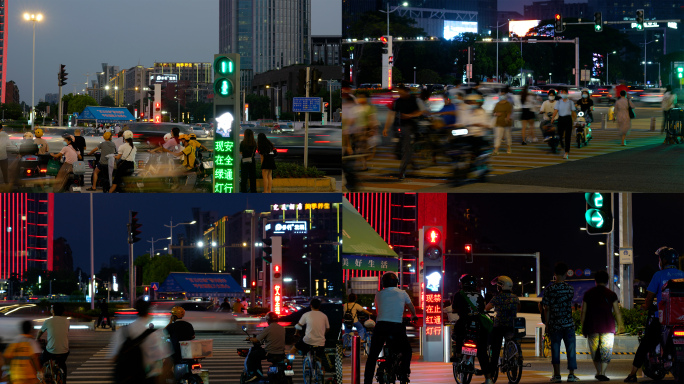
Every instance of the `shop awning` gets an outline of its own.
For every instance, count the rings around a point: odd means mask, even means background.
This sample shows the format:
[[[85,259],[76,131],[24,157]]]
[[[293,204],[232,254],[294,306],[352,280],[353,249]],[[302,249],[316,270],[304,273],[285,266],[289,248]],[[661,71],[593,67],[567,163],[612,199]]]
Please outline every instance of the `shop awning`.
[[[391,257],[397,258],[399,256],[390,247],[359,213],[347,199],[343,197],[342,207],[343,231],[342,254],[369,255]]]
[[[213,273],[192,273],[172,272],[160,286],[158,291],[169,293],[173,292],[178,293],[185,292],[187,297],[194,296],[218,296],[232,294],[244,295],[244,290],[229,274]]]
[[[131,114],[127,108],[105,107],[101,107],[88,106],[84,110],[78,117],[78,119],[85,120],[96,120],[99,122],[132,121],[136,119]]]

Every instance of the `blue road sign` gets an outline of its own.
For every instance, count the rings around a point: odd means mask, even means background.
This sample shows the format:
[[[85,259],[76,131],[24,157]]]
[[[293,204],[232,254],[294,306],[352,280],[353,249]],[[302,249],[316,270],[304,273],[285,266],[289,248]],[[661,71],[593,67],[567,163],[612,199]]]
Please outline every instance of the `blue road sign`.
[[[321,112],[321,97],[293,97],[293,112]]]
[[[588,268],[584,270],[584,275],[588,277],[589,276],[591,275],[591,270]]]
[[[151,289],[155,291],[158,290],[159,286],[159,283],[157,282],[153,282],[149,285],[151,285]]]

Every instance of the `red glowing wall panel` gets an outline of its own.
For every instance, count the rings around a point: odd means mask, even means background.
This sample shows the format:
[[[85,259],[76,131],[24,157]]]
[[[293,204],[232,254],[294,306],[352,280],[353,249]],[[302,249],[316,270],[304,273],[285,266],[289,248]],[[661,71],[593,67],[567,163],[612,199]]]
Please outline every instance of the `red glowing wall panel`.
[[[417,223],[419,228],[426,226],[442,226],[442,233],[444,234],[448,233],[447,228],[447,193],[420,193],[418,198]]]

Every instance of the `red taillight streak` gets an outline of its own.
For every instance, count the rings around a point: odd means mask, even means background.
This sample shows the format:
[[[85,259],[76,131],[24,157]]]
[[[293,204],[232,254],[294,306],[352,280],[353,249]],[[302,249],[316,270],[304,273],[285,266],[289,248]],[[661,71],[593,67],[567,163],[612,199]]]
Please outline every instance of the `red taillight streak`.
[[[470,343],[465,343],[464,346],[474,348],[476,348],[476,344]]]
[[[191,367],[191,369],[199,369],[201,368],[201,364],[193,364]]]
[[[684,337],[684,330],[675,330],[674,332],[674,336],[680,337]]]
[[[314,143],[329,143],[332,141],[314,141]]]
[[[139,313],[136,311],[128,311],[126,312],[115,312],[115,314],[122,315],[136,315]]]

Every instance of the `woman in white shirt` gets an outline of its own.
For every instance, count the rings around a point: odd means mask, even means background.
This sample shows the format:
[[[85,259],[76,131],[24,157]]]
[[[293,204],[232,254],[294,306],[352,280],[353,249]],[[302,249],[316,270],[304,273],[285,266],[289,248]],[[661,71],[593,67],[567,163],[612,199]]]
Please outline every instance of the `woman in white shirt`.
[[[548,99],[543,102],[540,108],[540,112],[539,112],[542,116],[542,120],[540,123],[540,128],[543,134],[545,139],[549,137],[552,133],[548,133],[544,131],[543,127],[544,125],[544,121],[548,121],[552,118],[548,116],[551,114],[552,116],[555,109],[556,97],[556,91],[552,89],[548,91]]]
[[[56,177],[55,188],[55,192],[61,192],[65,189],[68,179],[69,174],[73,172],[73,164],[81,158],[80,152],[73,147],[73,137],[67,134],[66,133],[63,137],[65,145],[59,153],[51,154],[52,158],[59,159],[64,155],[65,159]]]
[[[129,130],[123,131],[124,144],[118,147],[117,154],[115,158],[117,161],[117,167],[112,184],[109,192],[112,193],[116,191],[117,185],[121,184],[123,177],[130,176],[133,172],[135,163],[134,163],[137,151],[133,143],[133,133]]]

